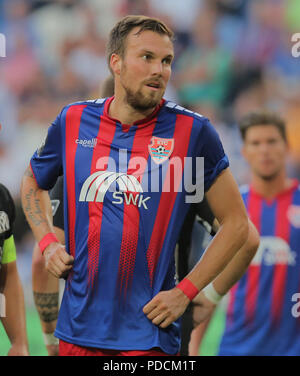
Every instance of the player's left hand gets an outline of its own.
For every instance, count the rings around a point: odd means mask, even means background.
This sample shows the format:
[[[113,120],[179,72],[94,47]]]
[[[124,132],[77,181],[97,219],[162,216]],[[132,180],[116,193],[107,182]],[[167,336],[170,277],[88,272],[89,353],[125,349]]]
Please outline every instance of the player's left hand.
[[[197,326],[201,323],[210,318],[213,313],[215,309],[216,305],[206,298],[205,294],[202,291],[194,298],[193,303],[194,303],[193,310],[193,322],[195,328]]]
[[[177,288],[173,288],[172,290],[159,292],[153,299],[144,306],[143,311],[147,318],[152,321],[152,323],[162,328],[168,327],[171,323],[179,318],[183,314],[187,307],[190,301],[187,297],[181,290]]]
[[[48,356],[58,356],[59,354],[59,346],[57,345],[46,345],[47,350],[48,354]]]

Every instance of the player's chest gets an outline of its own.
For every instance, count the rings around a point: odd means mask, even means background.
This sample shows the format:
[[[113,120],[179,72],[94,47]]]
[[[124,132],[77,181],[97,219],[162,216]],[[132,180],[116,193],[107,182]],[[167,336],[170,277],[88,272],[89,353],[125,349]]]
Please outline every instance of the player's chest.
[[[257,222],[256,226],[261,227],[259,228],[261,236],[259,249],[251,263],[255,265],[262,264],[270,266],[277,265],[300,266],[300,203],[289,203],[284,206],[283,203],[279,203],[281,209],[279,212],[278,207],[273,208],[271,207],[263,209],[261,216]]]
[[[91,133],[79,134],[71,148],[66,149],[66,165],[73,157],[75,173],[79,180],[84,179],[98,171],[107,171],[117,173],[125,173],[134,174],[136,178],[141,179],[144,174],[158,173],[156,171],[163,171],[174,160],[180,156],[174,145],[180,142],[166,132],[161,132],[157,135],[153,134],[153,129],[150,127],[141,131],[134,129],[124,132],[120,128],[116,128],[113,132],[102,132],[96,136]],[[182,161],[186,155],[182,155]]]

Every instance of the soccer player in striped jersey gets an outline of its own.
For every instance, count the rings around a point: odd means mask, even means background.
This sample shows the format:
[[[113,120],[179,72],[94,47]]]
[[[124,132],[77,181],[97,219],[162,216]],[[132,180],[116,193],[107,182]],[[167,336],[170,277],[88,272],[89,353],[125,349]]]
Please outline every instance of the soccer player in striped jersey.
[[[229,290],[242,276],[246,271],[258,248],[259,242],[259,235],[253,223],[249,219],[249,228],[248,239],[239,250],[235,256],[224,270],[214,281],[213,284],[208,285],[203,291],[198,294],[186,310],[182,317],[181,345],[180,354],[185,356],[188,355],[198,355],[199,341],[201,338],[201,334],[205,332],[205,327],[201,326],[201,332],[193,329],[194,323],[193,321],[194,311],[197,311],[197,317],[198,321],[202,315],[202,320],[211,315],[214,310],[216,305]],[[177,270],[179,281],[183,279],[193,265],[189,265],[190,258],[195,259],[200,256],[203,251],[204,247],[199,245],[199,250],[193,249],[194,255],[190,255],[192,251],[192,236],[194,221],[198,221],[211,236],[215,235],[219,228],[219,224],[212,211],[205,197],[203,201],[197,204],[192,204],[190,209],[185,219],[178,241],[178,259]]]
[[[55,334],[60,340],[60,355],[161,355],[178,353],[180,342],[180,326],[178,320],[191,300],[223,270],[248,238],[248,218],[238,188],[228,168],[228,161],[216,132],[207,119],[169,102],[162,98],[171,73],[173,54],[172,32],[162,21],[142,16],[128,16],[118,22],[111,32],[108,47],[109,64],[115,80],[114,97],[106,99],[76,103],[65,107],[49,129],[45,143],[34,155],[22,181],[22,200],[25,214],[46,260],[47,269],[58,278],[67,277],[65,289]],[[204,157],[204,188],[209,203],[221,226],[204,256],[192,271],[175,287],[174,249],[188,206],[190,186],[180,187],[180,182],[197,182],[196,157]],[[47,196],[42,193],[54,186],[58,176],[64,174],[64,209],[66,248],[61,245],[53,233],[51,219],[47,217]],[[183,168],[174,170],[175,161],[180,162]],[[189,166],[186,157],[196,162]],[[159,175],[161,181],[155,179]]]
[[[238,283],[230,290],[225,331],[222,338],[219,351],[219,355],[266,355],[293,356],[300,355],[300,320],[293,313],[293,295],[299,292],[300,284],[300,189],[298,181],[287,176],[286,165],[288,147],[284,121],[277,115],[262,111],[248,114],[240,121],[240,128],[243,140],[243,154],[251,169],[252,177],[250,185],[242,187],[241,191],[249,216],[259,232],[261,237],[260,246],[247,271]],[[203,308],[206,304],[202,302],[203,306],[195,311],[195,319],[198,323],[203,320]],[[202,327],[208,323],[203,323],[196,329],[202,338],[203,332]]]
[[[28,343],[26,330],[24,294],[16,264],[16,249],[12,230],[15,217],[15,208],[13,200],[7,188],[2,184],[0,184],[0,319],[11,343],[11,347],[7,354],[11,356],[22,356],[29,355],[28,350]]]

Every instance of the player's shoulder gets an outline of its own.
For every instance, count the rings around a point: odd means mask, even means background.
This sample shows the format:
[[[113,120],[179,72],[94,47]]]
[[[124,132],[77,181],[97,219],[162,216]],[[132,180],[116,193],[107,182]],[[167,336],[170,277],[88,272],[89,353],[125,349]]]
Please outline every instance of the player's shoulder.
[[[100,108],[98,107],[103,107],[105,103],[108,98],[96,98],[98,99],[94,99],[79,101],[70,103],[63,107],[62,112],[66,111],[71,108],[82,107],[95,107]]]
[[[103,105],[108,98],[96,98],[98,99],[93,99],[81,101],[74,102],[67,105],[67,107],[80,105],[93,106],[99,106]]]
[[[210,121],[204,116],[203,115],[196,112],[188,109],[179,105],[174,102],[166,100],[164,107],[169,113],[173,113],[186,116],[194,119],[200,124],[205,124]]]

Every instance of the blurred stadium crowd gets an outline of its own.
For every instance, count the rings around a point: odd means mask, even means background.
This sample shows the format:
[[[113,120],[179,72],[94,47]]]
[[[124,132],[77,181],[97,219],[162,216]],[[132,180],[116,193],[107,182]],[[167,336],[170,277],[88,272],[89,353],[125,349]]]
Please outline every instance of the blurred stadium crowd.
[[[291,175],[300,178],[300,59],[292,56],[291,34],[300,32],[300,0],[94,0],[0,0],[0,32],[6,36],[6,58],[0,58],[0,122],[3,128],[0,135],[0,180],[10,189],[20,213],[19,194],[20,181],[31,155],[44,138],[48,127],[64,105],[78,100],[98,98],[102,81],[109,75],[105,53],[105,46],[108,33],[117,20],[127,14],[143,14],[163,19],[175,32],[175,58],[172,78],[165,97],[208,117],[219,133],[230,160],[233,173],[239,183],[246,183],[249,179],[248,170],[240,155],[240,138],[236,125],[238,119],[248,111],[264,107],[276,111],[287,120],[290,151],[288,166]],[[24,224],[24,220],[20,214],[16,224],[15,234],[19,255],[29,267],[19,271],[27,274],[22,277],[30,279],[33,238]]]

